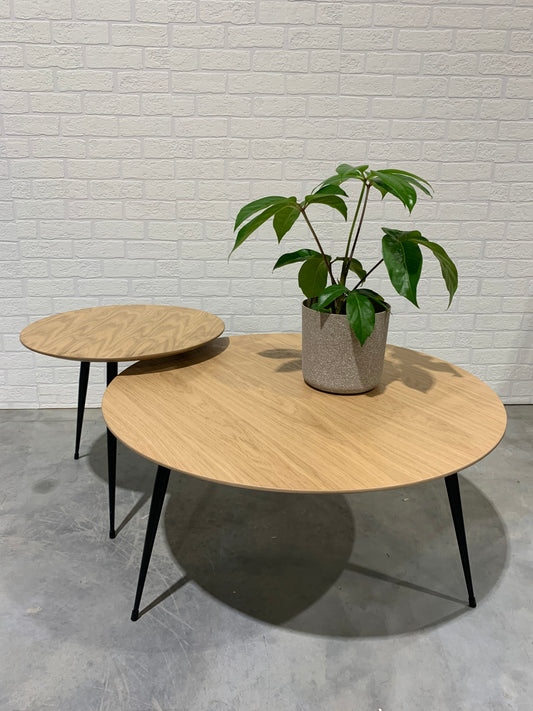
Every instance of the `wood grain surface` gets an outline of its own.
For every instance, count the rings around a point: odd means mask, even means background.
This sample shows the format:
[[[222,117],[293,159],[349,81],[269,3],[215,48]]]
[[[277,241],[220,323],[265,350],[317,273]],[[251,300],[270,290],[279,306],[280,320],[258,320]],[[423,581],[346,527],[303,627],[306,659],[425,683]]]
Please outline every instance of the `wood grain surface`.
[[[42,319],[26,327],[20,334],[20,341],[29,349],[43,354],[71,360],[98,361],[121,361],[150,359],[185,352],[204,344],[219,336],[224,330],[224,324],[221,319],[207,312],[189,308],[161,305],[117,305],[90,308],[66,312]]]
[[[291,492],[351,492],[399,487],[455,473],[481,459],[497,445],[505,432],[506,414],[501,401],[491,389],[474,376],[442,360],[410,350],[388,345],[382,385],[367,394],[337,395],[316,391],[304,383],[301,373],[301,335],[291,334],[262,334],[219,339],[198,350],[174,358],[135,364],[116,377],[103,396],[103,412],[107,425],[118,438],[141,455],[161,465],[213,481],[243,487]]]

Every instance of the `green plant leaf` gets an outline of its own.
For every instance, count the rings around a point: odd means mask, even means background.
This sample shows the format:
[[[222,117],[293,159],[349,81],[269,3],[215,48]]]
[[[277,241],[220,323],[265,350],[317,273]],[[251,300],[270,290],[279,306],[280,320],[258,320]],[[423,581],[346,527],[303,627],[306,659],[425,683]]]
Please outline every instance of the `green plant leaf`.
[[[307,298],[316,297],[323,291],[327,283],[328,270],[325,262],[322,257],[312,257],[304,262],[299,271],[298,278],[298,282],[301,289]]]
[[[341,213],[346,221],[347,218],[347,208],[346,204],[342,198],[335,195],[330,195],[312,194],[306,196],[305,201],[306,204],[318,203],[328,205]]]
[[[365,280],[367,273],[359,260],[352,258],[349,265],[349,270],[353,272],[357,275],[360,280]]]
[[[446,285],[449,295],[448,309],[458,286],[458,275],[456,266],[447,253],[444,248],[422,236],[419,231],[403,231],[386,228],[381,229],[392,238],[404,242],[409,242],[429,248],[438,260],[441,268],[441,273]]]
[[[276,214],[280,210],[284,208],[289,202],[293,202],[291,198],[283,198],[282,201],[276,203],[268,208],[245,224],[238,232],[233,248],[230,254],[238,247],[257,229],[265,222]]]
[[[376,171],[369,176],[369,181],[373,186],[378,187],[383,197],[387,192],[398,198],[411,213],[416,203],[417,197],[416,191],[409,182],[407,182],[396,176],[384,174],[380,171]],[[387,191],[384,194],[383,190]]]
[[[280,256],[273,268],[274,270],[287,265],[304,261],[312,257],[321,257],[320,253],[314,250],[310,249],[302,249],[291,253],[287,253]]]
[[[449,295],[448,309],[451,304],[458,285],[458,274],[456,266],[447,253],[439,244],[432,242],[421,236],[419,237],[409,237],[408,241],[414,242],[430,249],[438,260],[441,268],[441,273],[446,285]]]
[[[422,191],[426,194],[431,197],[431,193],[432,187],[430,183],[424,179],[416,175],[406,171],[395,169],[384,169],[378,172],[391,175],[399,175],[404,176],[408,179],[411,179],[410,182],[418,187]]]
[[[331,285],[325,288],[318,296],[316,304],[319,309],[325,308],[330,304],[336,299],[344,294],[348,293],[348,289],[344,286],[340,284],[334,284],[336,285]]]
[[[346,314],[351,327],[360,344],[363,345],[374,329],[375,323],[375,310],[371,301],[368,297],[356,290],[349,293],[346,302]]]
[[[275,204],[280,201],[287,201],[287,198],[280,196],[269,196],[253,201],[242,207],[237,216],[235,221],[234,230],[235,230],[252,215],[261,210]]]
[[[320,188],[313,193],[313,195],[322,195],[326,194],[341,195],[347,197],[348,195],[340,186],[333,184],[329,184]]]
[[[356,179],[364,181],[365,177],[364,172],[368,169],[368,165],[354,166],[347,164],[340,164],[336,169],[336,174],[327,179],[321,183],[322,186],[331,185],[337,185],[350,179]]]
[[[278,244],[284,236],[291,228],[301,214],[300,210],[296,205],[294,206],[290,205],[279,210],[275,215],[273,221],[273,226],[277,236]]]
[[[423,260],[419,245],[414,242],[401,239],[390,230],[387,230],[382,239],[382,249],[383,257],[391,282],[398,293],[406,298],[418,307],[416,291],[421,272]]]
[[[370,289],[364,288],[357,288],[357,292],[366,296],[372,301],[376,304],[385,309],[390,311],[390,305],[385,301],[383,297],[376,292]]]

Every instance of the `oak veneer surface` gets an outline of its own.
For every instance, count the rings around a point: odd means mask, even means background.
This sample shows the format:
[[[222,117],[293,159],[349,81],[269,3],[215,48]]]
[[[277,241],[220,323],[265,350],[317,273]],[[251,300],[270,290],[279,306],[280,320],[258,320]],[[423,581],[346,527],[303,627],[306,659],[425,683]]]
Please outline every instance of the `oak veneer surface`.
[[[455,473],[481,459],[497,445],[504,433],[507,417],[501,401],[487,385],[465,371],[435,357],[388,345],[382,384],[367,394],[338,395],[321,392],[306,385],[301,376],[301,335],[291,334],[262,334],[219,339],[198,350],[174,358],[135,364],[119,375],[106,390],[103,400],[103,412],[107,425],[118,438],[135,451],[158,464],[220,483],[252,488],[300,492],[351,492],[403,486]]]
[[[71,360],[96,361],[118,361],[141,360],[181,353],[202,345],[219,336],[224,330],[224,322],[215,315],[195,309],[163,305],[116,305],[83,309],[62,313],[42,319],[26,327],[20,334],[20,341],[29,349],[43,354]]]

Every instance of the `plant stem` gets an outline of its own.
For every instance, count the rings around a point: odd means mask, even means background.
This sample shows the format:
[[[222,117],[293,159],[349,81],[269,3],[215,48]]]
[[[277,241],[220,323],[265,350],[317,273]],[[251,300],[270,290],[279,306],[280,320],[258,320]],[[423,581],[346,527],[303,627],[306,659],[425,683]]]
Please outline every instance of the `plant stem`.
[[[330,261],[327,258],[325,254],[321,244],[316,233],[311,224],[303,207],[300,206],[300,210],[303,215],[306,222],[315,240],[323,259],[326,264],[330,278],[333,286],[337,283],[334,277],[332,270]]]
[[[356,285],[354,288],[358,288],[368,277],[384,260],[383,258],[377,262],[367,273],[365,277],[365,279],[360,280]]]
[[[341,272],[340,283],[345,285],[346,280],[349,269],[349,262],[348,260],[351,241],[357,218],[362,200],[364,191],[366,184],[364,183],[362,187],[349,234],[344,257],[343,264]]]
[[[368,183],[363,206],[361,216],[356,234],[354,240],[349,257],[348,265],[351,262],[361,229],[368,201],[369,193],[371,185]]]

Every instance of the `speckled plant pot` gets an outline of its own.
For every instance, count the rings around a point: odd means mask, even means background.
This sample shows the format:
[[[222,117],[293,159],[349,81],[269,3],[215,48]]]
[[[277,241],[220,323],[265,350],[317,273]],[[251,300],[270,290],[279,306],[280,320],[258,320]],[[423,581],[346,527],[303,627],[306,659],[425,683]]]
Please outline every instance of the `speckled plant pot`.
[[[383,369],[390,311],[377,312],[375,330],[361,347],[351,328],[345,315],[327,314],[308,308],[305,301],[302,307],[302,371],[305,382],[311,386],[323,391],[341,394],[350,394],[363,393],[371,390],[379,384]]]

